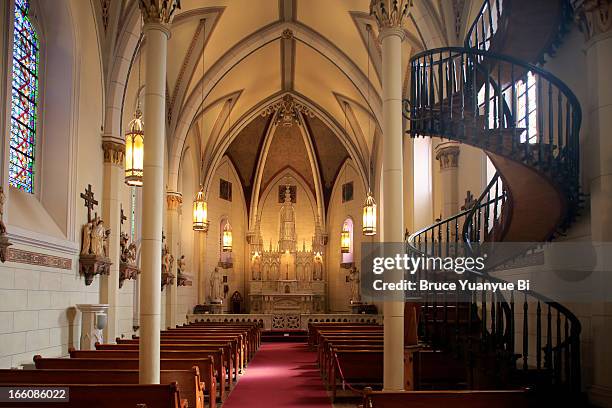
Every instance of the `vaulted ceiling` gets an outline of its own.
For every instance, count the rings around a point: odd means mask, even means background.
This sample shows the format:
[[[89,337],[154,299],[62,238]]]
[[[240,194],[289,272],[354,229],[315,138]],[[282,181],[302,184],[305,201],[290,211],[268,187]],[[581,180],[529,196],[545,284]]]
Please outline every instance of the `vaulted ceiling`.
[[[288,92],[310,107],[314,115],[306,120],[317,157],[320,179],[325,188],[330,188],[338,169],[346,157],[352,157],[364,176],[374,157],[382,118],[381,99],[381,50],[377,39],[376,22],[369,14],[369,0],[183,0],[172,24],[168,48],[167,73],[167,138],[170,184],[177,183],[172,178],[178,171],[186,140],[195,140],[199,151],[201,176],[204,180],[225,153],[232,157],[246,189],[250,188],[257,159],[269,118],[260,116],[260,111]],[[403,44],[404,93],[408,85],[406,70],[411,55],[424,49],[449,44],[453,25],[469,6],[470,0],[417,0],[405,24],[406,40]],[[139,31],[139,13],[135,0],[101,0],[102,4],[108,3],[105,30],[117,32],[106,48],[116,62],[118,53],[136,65],[139,54],[134,39]],[[124,99],[129,102],[134,96],[126,95],[137,86],[124,86]],[[107,70],[109,86],[115,80],[112,73],[118,71],[110,66]],[[136,76],[128,73],[128,82],[136,82]],[[276,136],[285,141],[292,137],[290,131],[288,137]]]

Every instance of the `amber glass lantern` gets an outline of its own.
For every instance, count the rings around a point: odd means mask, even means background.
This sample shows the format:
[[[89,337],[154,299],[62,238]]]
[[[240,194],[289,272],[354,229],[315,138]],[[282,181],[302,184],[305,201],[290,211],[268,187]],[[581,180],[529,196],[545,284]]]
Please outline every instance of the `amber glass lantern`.
[[[231,252],[232,250],[233,239],[232,236],[232,229],[230,224],[227,220],[223,228],[222,243],[222,251],[225,252]]]
[[[125,183],[130,186],[142,187],[143,183],[143,165],[144,149],[144,128],[141,111],[137,109],[134,116],[134,119],[129,123],[129,127],[125,137]]]
[[[364,203],[363,212],[363,223],[362,230],[364,235],[371,236],[376,234],[376,201],[369,190],[366,199]]]
[[[349,224],[345,222],[342,229],[341,234],[341,253],[349,253],[350,251],[350,230],[348,225]]]
[[[193,231],[207,231],[208,227],[207,210],[207,202],[205,201],[203,188],[197,193],[193,203]]]

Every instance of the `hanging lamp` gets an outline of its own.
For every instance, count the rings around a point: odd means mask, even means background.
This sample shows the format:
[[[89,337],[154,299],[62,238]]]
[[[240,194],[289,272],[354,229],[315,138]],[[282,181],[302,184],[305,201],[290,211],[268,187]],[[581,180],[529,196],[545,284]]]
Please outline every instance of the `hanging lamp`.
[[[369,236],[376,235],[376,208],[377,206],[374,197],[369,189],[364,203],[363,210],[362,228],[364,235]]]
[[[205,194],[203,186],[200,186],[200,189],[196,195],[193,202],[193,230],[198,231],[207,232],[209,224],[208,219],[207,202],[205,199]],[[202,47],[202,78],[204,75],[204,58],[205,38]],[[203,86],[202,83],[201,102],[201,108],[203,112],[204,95]],[[204,26],[203,35],[206,35],[206,24],[204,20]]]
[[[341,253],[345,254],[350,252],[350,231],[349,226],[347,222],[345,222],[342,229],[341,233],[341,237],[340,241],[341,245]]]
[[[377,207],[376,202],[371,192],[370,185],[371,187],[371,165],[368,165],[368,192],[363,207],[362,230],[363,234],[367,236],[372,236],[376,235],[377,219]],[[370,82],[369,63],[368,65],[368,104],[369,106],[370,92]],[[370,40],[370,25],[367,26],[368,40],[368,58],[369,60]],[[370,133],[370,117],[368,114],[368,137]]]
[[[134,117],[130,122],[125,137],[125,183],[130,186],[140,187],[143,185],[144,163],[144,124],[142,120],[142,113],[140,107],[140,95],[138,95],[137,106]],[[139,55],[138,74],[138,92],[140,91],[141,81],[140,75],[141,59],[141,55]],[[142,22],[141,25],[141,32],[140,41],[138,45],[139,50],[142,43]]]
[[[206,232],[208,229],[208,222],[207,203],[205,199],[204,189],[201,187],[195,198],[193,202],[193,230]]]
[[[142,113],[139,107],[136,110],[134,117],[130,122],[125,137],[125,183],[130,186],[142,187],[143,183],[143,175],[144,171],[143,167],[144,149],[144,125],[142,119]]]
[[[232,250],[233,239],[232,234],[232,229],[229,220],[226,220],[226,222],[223,228],[222,243],[222,251],[225,252],[231,252]]]

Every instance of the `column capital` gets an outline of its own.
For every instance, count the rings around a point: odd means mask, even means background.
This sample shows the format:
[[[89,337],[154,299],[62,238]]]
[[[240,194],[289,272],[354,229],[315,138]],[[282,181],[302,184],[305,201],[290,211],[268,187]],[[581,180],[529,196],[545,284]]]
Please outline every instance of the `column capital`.
[[[118,166],[123,166],[124,160],[125,148],[124,144],[112,141],[103,141],[102,146],[104,158],[104,163],[107,163]]]
[[[180,0],[139,0],[139,5],[143,18],[144,24],[160,24],[166,26],[170,24],[174,15],[175,10],[180,8]]]
[[[174,191],[167,191],[166,193],[166,197],[168,210],[176,210],[181,206],[183,201],[182,198],[182,193]]]
[[[435,158],[440,162],[440,170],[443,170],[458,167],[458,158],[460,151],[459,144],[455,143],[440,143],[436,148],[436,154]]]
[[[371,0],[370,5],[370,14],[376,18],[380,30],[382,31],[387,28],[401,28],[403,23],[404,18],[408,15],[409,8],[412,6],[412,0]]]
[[[580,29],[584,34],[587,42],[594,40],[595,38],[612,32],[612,0],[583,0],[576,8],[575,13]]]

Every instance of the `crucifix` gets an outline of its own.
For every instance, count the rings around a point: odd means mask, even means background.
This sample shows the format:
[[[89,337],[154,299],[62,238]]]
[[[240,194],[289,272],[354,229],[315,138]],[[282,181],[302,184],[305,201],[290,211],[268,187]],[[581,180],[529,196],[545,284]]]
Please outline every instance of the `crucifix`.
[[[122,234],[122,226],[125,220],[127,220],[127,216],[125,216],[124,211],[122,207],[122,205],[120,205],[120,237]]]
[[[97,204],[98,206],[98,202],[94,197],[94,193],[93,193],[91,184],[88,184],[88,186],[84,193],[80,193],[80,197],[84,199],[85,203],[85,205],[88,209],[87,213],[88,223],[92,221],[91,214],[92,211]]]
[[[473,195],[469,189],[466,193],[466,197],[464,201],[464,205],[462,208],[462,210],[467,210],[472,208],[475,204],[476,203]]]

